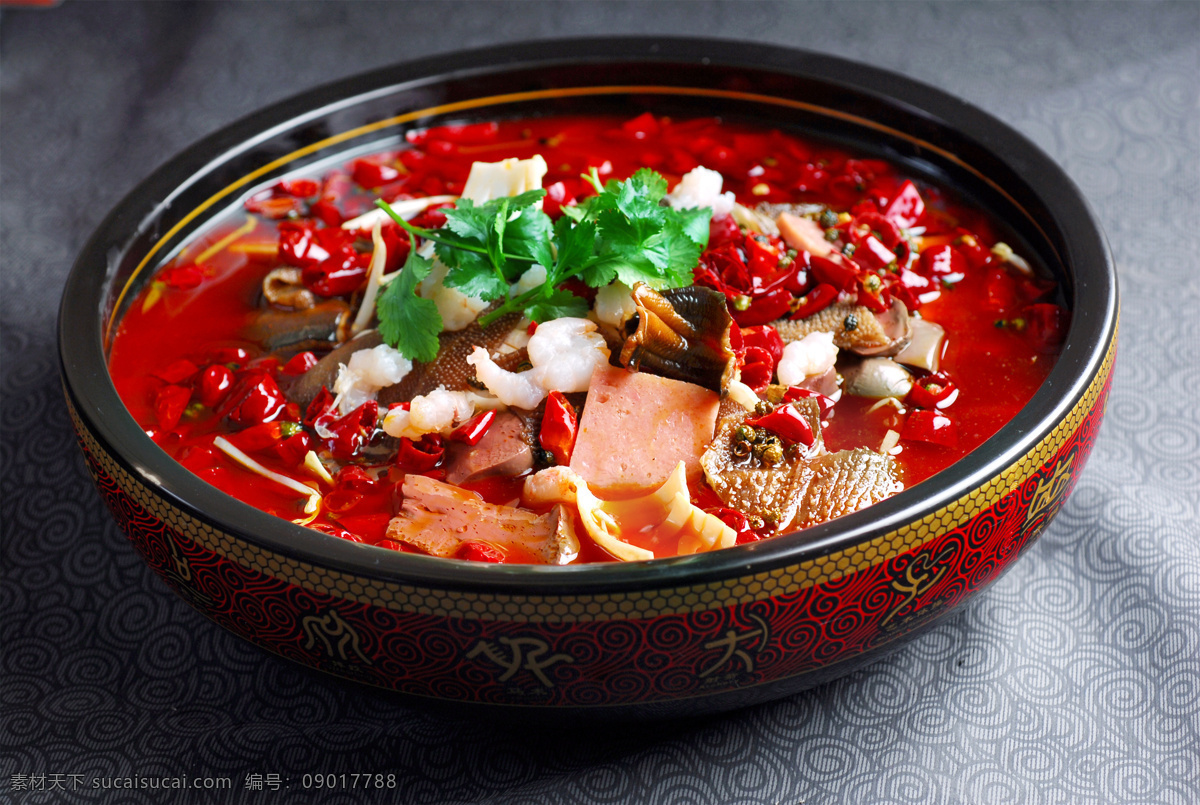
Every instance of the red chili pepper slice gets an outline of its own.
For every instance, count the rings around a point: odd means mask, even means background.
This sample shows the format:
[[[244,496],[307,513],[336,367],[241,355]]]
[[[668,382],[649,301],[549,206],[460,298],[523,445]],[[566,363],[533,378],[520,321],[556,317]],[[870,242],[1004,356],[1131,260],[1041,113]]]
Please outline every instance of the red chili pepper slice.
[[[330,447],[334,456],[343,460],[351,458],[370,438],[374,432],[378,421],[378,403],[373,400],[368,400],[348,414],[327,425],[328,431],[333,434]]]
[[[789,313],[794,296],[784,287],[779,287],[758,295],[751,295],[749,306],[744,310],[739,310],[735,307],[731,312],[733,317],[741,327],[750,327],[765,324],[780,319]]]
[[[285,439],[274,448],[275,454],[288,466],[294,467],[302,463],[311,447],[311,438],[307,432],[302,430]]]
[[[473,417],[449,433],[450,440],[464,443],[471,446],[477,445],[482,439],[496,418],[496,412],[492,410],[487,410]]]
[[[253,425],[235,434],[231,434],[230,441],[245,452],[259,452],[278,445],[282,442],[282,428],[280,422],[276,421]]]
[[[166,431],[173,429],[178,423],[190,401],[192,392],[189,388],[173,384],[165,386],[157,392],[154,405],[155,417],[160,429]]]
[[[715,249],[731,242],[741,243],[742,235],[739,225],[729,214],[713,217],[710,222],[709,231],[709,240],[708,245],[709,249]]]
[[[401,176],[401,172],[395,167],[367,159],[359,159],[352,162],[351,171],[354,182],[365,189],[373,189],[397,180]]]
[[[783,354],[784,344],[778,332],[774,327],[767,325],[740,328],[741,341],[745,347],[757,347],[765,350],[770,357],[773,366],[779,361]]]
[[[905,401],[914,406],[929,409],[943,409],[952,404],[959,394],[956,384],[942,371],[919,379],[914,383]]]
[[[435,434],[427,434],[415,442],[408,438],[402,437],[397,457],[395,461],[396,466],[406,473],[422,474],[427,473],[439,466],[444,458],[445,450],[442,436]]]
[[[908,414],[901,432],[901,438],[919,441],[950,447],[956,447],[958,442],[957,429],[955,423],[948,417],[939,411],[931,410],[914,410]]]
[[[173,362],[162,369],[152,371],[153,375],[166,382],[172,384],[179,384],[191,377],[198,371],[198,367],[192,362],[186,359],[182,359]]]
[[[504,553],[491,544],[474,541],[462,543],[456,554],[456,558],[471,561],[493,563],[503,563],[505,558]]]
[[[769,385],[774,373],[776,362],[772,360],[770,354],[764,349],[760,347],[746,347],[741,358],[740,373],[741,382],[756,392],[762,391]]]
[[[281,372],[288,375],[302,375],[318,363],[318,359],[312,351],[303,351],[294,356],[281,368]]]
[[[159,273],[157,279],[163,282],[169,287],[174,289],[189,290],[197,287],[205,280],[205,272],[200,266],[188,265],[169,268]]]
[[[569,462],[577,434],[577,416],[574,408],[562,392],[552,391],[548,397],[539,434],[539,442],[544,450],[550,453],[558,465],[565,467]]]
[[[329,297],[351,294],[359,289],[365,282],[371,257],[348,248],[317,264],[303,268],[302,281],[307,288],[320,296]]]
[[[326,534],[352,542],[363,543],[364,541],[361,537],[343,528],[326,523],[320,522],[313,523],[310,527]]]
[[[961,251],[951,245],[946,244],[933,247],[922,252],[919,264],[919,270],[926,276],[952,283],[959,281],[965,276],[966,262]]]
[[[905,181],[897,195],[888,205],[883,216],[900,227],[908,228],[914,226],[924,213],[925,205],[920,193],[911,181]]]
[[[762,535],[752,529],[748,518],[744,513],[728,507],[713,507],[704,510],[715,516],[737,533],[736,544],[744,544],[762,539]]]
[[[310,179],[298,179],[294,180],[285,180],[278,183],[277,188],[280,193],[297,198],[309,198],[316,195],[320,190],[320,186],[317,181]]]
[[[811,255],[811,272],[817,282],[828,284],[841,291],[854,292],[859,274],[855,265],[844,257],[837,261],[816,255]]]
[[[255,372],[242,379],[231,392],[217,412],[218,416],[228,416],[232,422],[243,427],[270,421],[278,417],[284,410],[287,404],[287,400],[272,377],[266,373]]]
[[[315,426],[318,419],[332,412],[335,398],[324,385],[306,408],[303,421],[304,425],[311,428]]]
[[[788,318],[792,320],[804,319],[823,310],[833,303],[838,298],[838,290],[830,284],[823,283],[818,285],[798,300],[799,304]]]
[[[783,440],[793,443],[801,443],[807,446],[811,446],[815,440],[811,426],[801,412],[794,406],[790,404],[784,404],[765,416],[745,420],[745,424],[754,427],[761,427],[777,435]]]
[[[783,396],[781,402],[784,404],[792,402],[802,398],[807,398],[814,399],[818,402],[821,418],[825,418],[835,405],[835,401],[829,397],[813,390],[795,386],[790,386]]]
[[[200,402],[210,408],[216,406],[224,397],[233,384],[234,378],[232,371],[222,364],[214,364],[209,366],[201,373],[197,390]]]
[[[348,464],[339,469],[334,478],[334,482],[337,488],[363,493],[373,490],[376,482],[374,478],[358,465]]]
[[[322,505],[329,511],[340,514],[353,508],[363,499],[363,495],[355,491],[339,488],[326,493],[322,499]]]

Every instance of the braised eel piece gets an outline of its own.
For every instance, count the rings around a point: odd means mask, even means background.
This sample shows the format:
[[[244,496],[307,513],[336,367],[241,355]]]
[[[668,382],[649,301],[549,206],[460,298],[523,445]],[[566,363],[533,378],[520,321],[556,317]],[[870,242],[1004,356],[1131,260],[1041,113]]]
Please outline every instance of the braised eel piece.
[[[641,371],[694,384],[721,393],[736,376],[736,358],[729,340],[732,322],[723,293],[704,287],[694,286],[657,292],[640,282],[633,287],[632,294],[638,313],[626,326],[634,328],[625,341],[620,354],[620,363],[632,371]]]

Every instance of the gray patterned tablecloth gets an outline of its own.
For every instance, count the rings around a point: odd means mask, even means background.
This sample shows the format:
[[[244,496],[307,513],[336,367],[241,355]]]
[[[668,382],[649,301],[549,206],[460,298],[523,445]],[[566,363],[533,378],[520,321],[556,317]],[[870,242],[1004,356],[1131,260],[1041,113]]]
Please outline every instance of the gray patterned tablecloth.
[[[68,2],[55,8],[0,11],[0,158],[2,362],[0,653],[0,802],[171,802],[162,792],[92,790],[101,777],[205,775],[231,778],[230,792],[179,797],[179,801],[303,801],[302,773],[378,772],[397,776],[387,800],[423,802],[1200,803],[1200,115],[1200,4],[698,3],[113,4]],[[91,487],[67,421],[57,376],[54,328],[58,295],[75,254],[107,209],[153,168],[186,144],[252,110],[318,83],[409,57],[519,39],[609,32],[721,35],[824,50],[890,68],[962,96],[1022,130],[1063,165],[1095,207],[1119,263],[1123,297],[1119,357],[1106,423],[1076,492],[1036,546],[977,603],[889,659],[827,686],[771,705],[702,722],[550,732],[463,722],[412,710],[269,657],[203,619],[166,589],[128,545]],[[291,779],[288,794],[247,790],[249,774]],[[356,801],[349,793],[307,799]]]

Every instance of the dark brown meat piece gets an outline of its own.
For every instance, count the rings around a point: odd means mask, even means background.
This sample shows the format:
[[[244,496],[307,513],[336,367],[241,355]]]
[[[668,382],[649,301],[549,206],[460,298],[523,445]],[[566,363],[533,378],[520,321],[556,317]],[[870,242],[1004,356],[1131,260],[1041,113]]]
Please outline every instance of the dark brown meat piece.
[[[290,311],[272,308],[262,311],[243,332],[245,337],[260,344],[268,351],[278,350],[298,343],[314,341],[335,344],[339,336],[339,330],[348,320],[350,307],[343,301],[334,299],[322,302],[307,309]]]
[[[472,446],[461,443],[451,443],[447,453],[446,482],[457,485],[494,476],[515,476],[532,469],[534,464],[534,455],[527,432],[526,422],[511,412],[500,412],[478,444]]]

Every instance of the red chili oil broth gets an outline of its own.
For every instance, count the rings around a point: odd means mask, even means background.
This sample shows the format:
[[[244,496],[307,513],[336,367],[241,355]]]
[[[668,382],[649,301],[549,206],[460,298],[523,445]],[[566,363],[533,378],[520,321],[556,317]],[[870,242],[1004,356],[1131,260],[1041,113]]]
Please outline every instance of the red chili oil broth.
[[[383,153],[314,179],[349,191],[336,201],[345,219],[370,209],[374,198],[459,193],[473,162],[542,155],[549,166],[543,187],[562,182],[568,196],[583,197],[592,191],[580,175],[595,166],[602,180],[627,177],[640,167],[655,168],[674,186],[683,174],[699,165],[721,171],[740,203],[752,207],[762,202],[828,203],[837,210],[848,209],[865,193],[839,179],[850,155],[843,150],[778,132],[708,119],[673,122],[644,115],[633,120],[598,117],[541,118],[462,128],[445,127],[409,134],[410,147]],[[248,221],[244,212],[199,237],[165,268],[191,265],[203,254],[202,280],[196,288],[173,287],[159,279],[147,284],[118,325],[108,366],[118,392],[133,416],[159,446],[206,481],[253,506],[290,520],[304,520],[303,502],[294,493],[242,468],[210,446],[214,437],[237,431],[206,409],[192,412],[167,432],[157,427],[155,396],[167,384],[154,373],[183,358],[205,368],[222,349],[244,348],[252,361],[266,352],[240,334],[256,317],[262,280],[278,261],[269,248],[277,241],[277,222],[253,214],[253,228],[213,255],[204,254]],[[892,452],[907,488],[944,469],[991,437],[1027,402],[1051,370],[1055,356],[1037,352],[1023,333],[995,324],[1019,313],[990,299],[984,270],[973,271],[921,308],[920,315],[945,327],[949,341],[940,366],[958,384],[959,396],[947,411],[957,425],[957,448],[906,439]],[[828,449],[878,448],[889,429],[899,430],[903,417],[889,404],[870,410],[876,401],[844,395],[823,429]],[[340,514],[323,510],[311,525],[333,532],[344,529],[370,544],[383,540],[387,520],[397,509],[399,476],[394,467],[358,503]],[[942,221],[947,231],[963,225],[990,246],[995,240],[988,217],[955,201],[949,192],[917,182],[931,218]],[[468,485],[490,502],[504,505],[520,495],[521,478]],[[896,188],[907,178],[877,159],[862,162],[877,174],[874,186]],[[674,555],[675,541],[654,542],[651,535],[627,535],[629,541],[663,556]],[[276,472],[309,479],[274,455],[256,454],[255,459]],[[607,561],[607,555],[584,537],[580,561]],[[354,176],[392,179],[370,190],[352,185]],[[531,558],[510,554],[505,561],[525,561]]]

